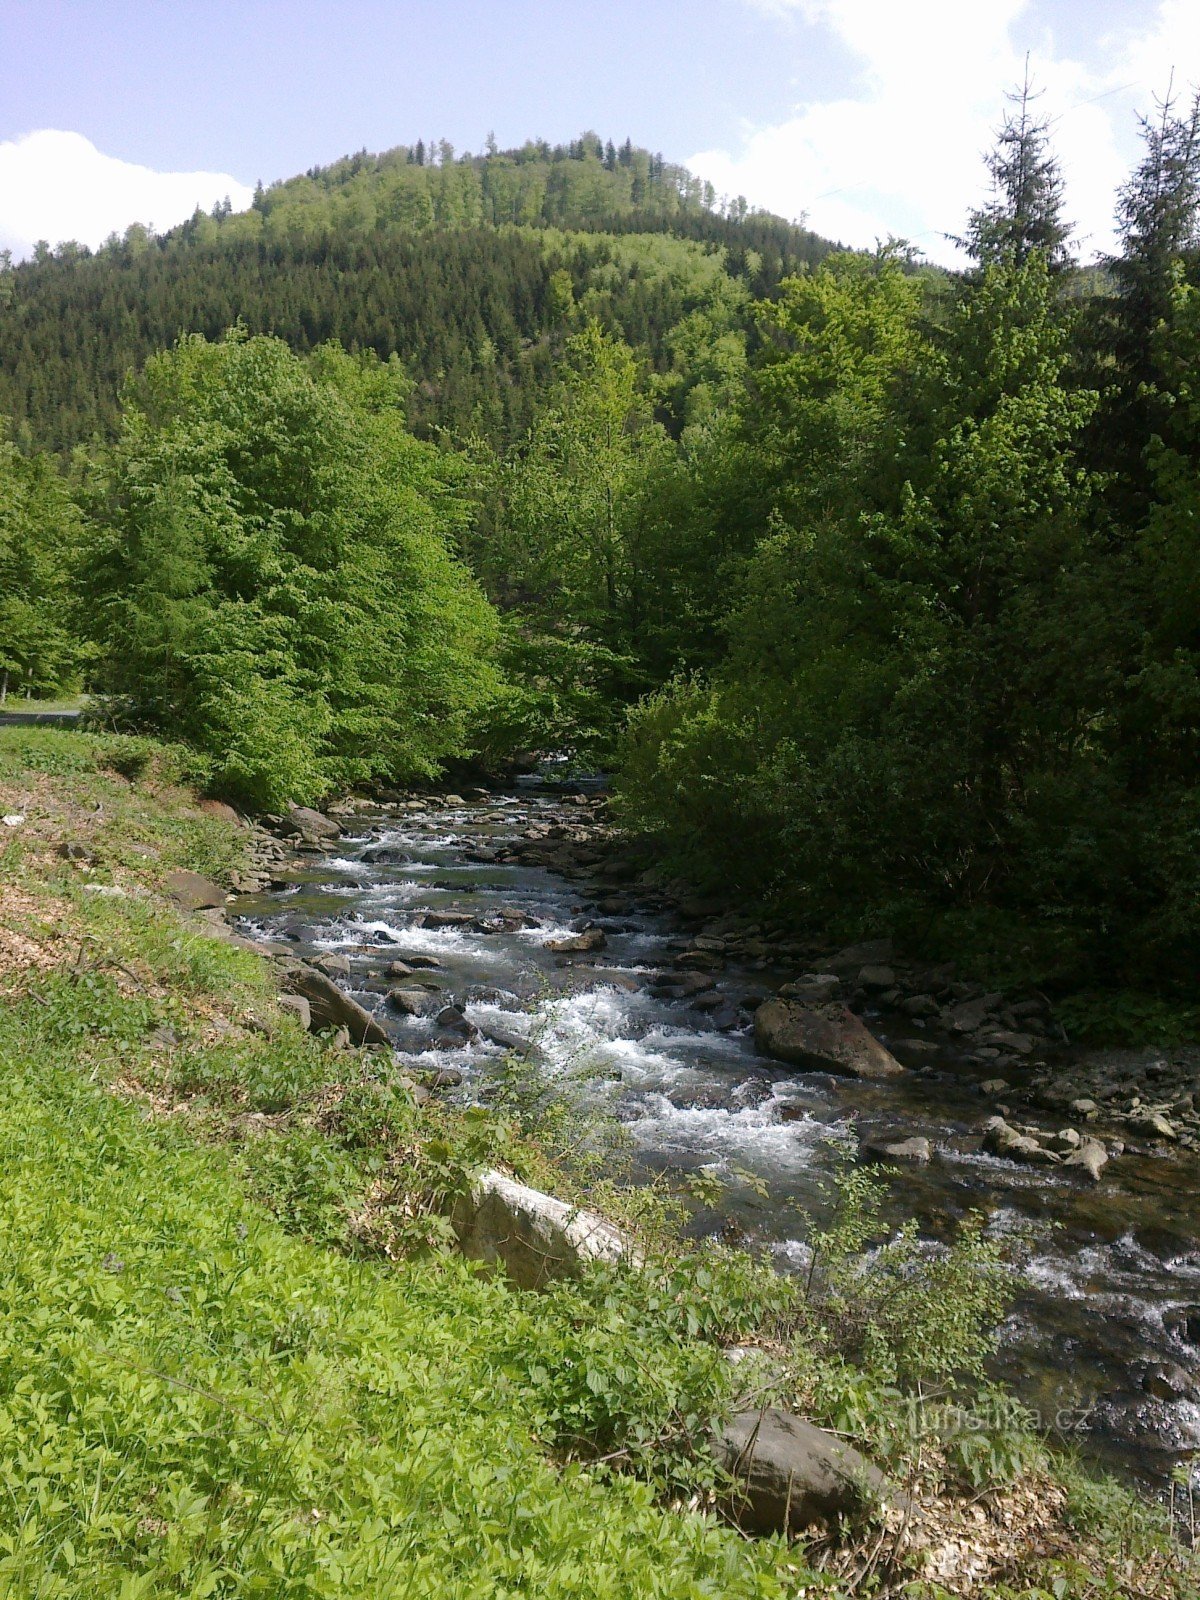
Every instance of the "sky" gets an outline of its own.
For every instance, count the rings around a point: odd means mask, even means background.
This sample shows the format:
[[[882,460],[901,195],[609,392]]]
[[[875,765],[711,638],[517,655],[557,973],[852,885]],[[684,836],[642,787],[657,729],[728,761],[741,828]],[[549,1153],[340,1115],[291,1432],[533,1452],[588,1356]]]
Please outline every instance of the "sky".
[[[618,142],[627,136],[712,180],[718,192],[808,223],[814,230],[856,247],[903,236],[936,261],[954,262],[953,235],[987,192],[982,158],[1027,55],[1065,172],[1069,210],[1084,259],[1110,248],[1114,192],[1139,154],[1137,112],[1150,112],[1172,79],[1181,92],[1200,82],[1200,0],[687,0],[201,0],[0,0],[0,246],[24,257],[39,239],[97,244],[136,221],[162,229],[226,197],[242,208],[258,179],[268,183],[357,150],[447,138],[459,151],[480,149],[491,132],[503,147],[535,136],[564,141],[589,128]]]

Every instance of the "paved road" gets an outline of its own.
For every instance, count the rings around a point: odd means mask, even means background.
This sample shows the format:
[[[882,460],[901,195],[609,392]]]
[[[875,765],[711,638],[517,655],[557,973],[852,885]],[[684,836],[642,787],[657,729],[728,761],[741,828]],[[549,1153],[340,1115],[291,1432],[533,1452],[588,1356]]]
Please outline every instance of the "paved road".
[[[79,711],[20,711],[16,712],[2,711],[0,715],[0,726],[35,726],[39,725],[69,727],[76,725],[80,716]]]

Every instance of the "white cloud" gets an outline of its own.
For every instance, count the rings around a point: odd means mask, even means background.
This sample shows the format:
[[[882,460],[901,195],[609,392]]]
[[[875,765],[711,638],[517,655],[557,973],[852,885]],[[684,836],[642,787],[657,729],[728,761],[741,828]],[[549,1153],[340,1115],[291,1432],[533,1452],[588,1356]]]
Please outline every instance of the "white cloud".
[[[19,257],[28,254],[36,241],[45,239],[53,245],[70,239],[95,248],[113,231],[120,233],[136,221],[163,230],[189,217],[198,205],[206,209],[228,196],[235,208],[246,208],[252,199],[252,190],[228,174],[205,172],[160,172],[102,154],[87,138],[78,133],[46,129],[0,144],[0,247],[8,247]]]
[[[743,194],[753,203],[792,217],[803,214],[816,231],[860,247],[895,233],[908,238],[934,259],[953,263],[958,254],[944,235],[962,230],[968,210],[986,196],[983,155],[992,145],[1005,91],[1021,81],[1027,51],[1044,112],[1055,117],[1053,140],[1067,179],[1067,206],[1083,256],[1111,247],[1114,192],[1136,157],[1133,105],[1147,106],[1175,68],[1176,84],[1185,85],[1200,75],[1200,9],[1195,0],[1145,0],[1141,26],[1127,26],[1099,43],[1097,66],[1057,52],[1052,33],[1029,0],[909,0],[742,0],[764,14],[790,21],[787,37],[796,43],[814,28],[848,54],[857,76],[852,92],[833,99],[810,96],[782,123],[746,127],[740,148],[700,151],[688,163],[725,195]]]

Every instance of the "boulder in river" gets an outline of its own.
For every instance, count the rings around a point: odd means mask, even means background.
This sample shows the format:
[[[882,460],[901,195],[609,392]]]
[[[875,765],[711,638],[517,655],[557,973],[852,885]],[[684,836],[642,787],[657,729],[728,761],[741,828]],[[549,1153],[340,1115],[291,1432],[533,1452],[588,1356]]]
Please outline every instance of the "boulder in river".
[[[866,1161],[884,1164],[898,1163],[926,1165],[931,1161],[932,1151],[929,1139],[921,1135],[899,1139],[883,1135],[865,1137],[860,1144],[859,1151],[860,1157]]]
[[[295,831],[319,839],[335,839],[341,837],[342,829],[337,822],[313,808],[295,806],[289,808],[288,819]]]
[[[842,1518],[859,1520],[893,1500],[894,1490],[885,1475],[857,1450],[832,1434],[780,1408],[739,1412],[724,1426],[716,1440],[716,1457],[735,1482],[735,1491],[726,1498],[726,1509],[737,1525],[750,1533],[788,1535]]]
[[[1108,1153],[1103,1143],[1096,1139],[1085,1135],[1075,1150],[1067,1156],[1063,1163],[1064,1167],[1083,1170],[1095,1182],[1099,1182],[1103,1171],[1109,1159]]]
[[[772,999],[757,1008],[754,1021],[755,1046],[761,1054],[798,1066],[871,1081],[885,1080],[905,1074],[905,1069],[848,1008],[838,1005],[808,1006],[788,1000]]]
[[[309,1001],[313,1030],[347,1028],[354,1045],[391,1043],[385,1029],[356,1001],[325,974],[306,964],[298,964],[285,972],[283,983],[285,992],[302,995]]]
[[[586,953],[606,948],[607,938],[603,928],[591,928],[581,932],[546,941],[545,949],[555,953]]]

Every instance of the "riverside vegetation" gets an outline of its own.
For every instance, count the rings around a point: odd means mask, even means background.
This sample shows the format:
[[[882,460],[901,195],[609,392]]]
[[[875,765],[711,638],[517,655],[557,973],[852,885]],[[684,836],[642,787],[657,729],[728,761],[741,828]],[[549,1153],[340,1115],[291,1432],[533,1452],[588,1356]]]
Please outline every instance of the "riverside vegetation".
[[[820,1238],[808,1280],[782,1279],[735,1249],[685,1245],[674,1229],[686,1195],[623,1185],[616,1128],[587,1123],[548,1086],[519,1075],[491,1112],[456,1109],[420,1092],[397,1056],[318,1040],[277,1004],[269,962],[173,907],[161,889],[176,866],[228,877],[242,870],[253,837],[185,786],[196,764],[187,750],[124,737],[10,729],[0,735],[0,797],[7,817],[0,913],[0,1134],[5,1211],[4,1508],[0,1516],[0,1574],[12,1595],[333,1594],[713,1596],[965,1592],[1047,1594],[1187,1594],[1188,1566],[1151,1511],[1048,1454],[1012,1403],[980,1391],[980,1363],[1005,1294],[1002,1261],[971,1229],[946,1255],[924,1258],[901,1236],[861,1269],[862,1249],[878,1237],[876,1181],[848,1166],[839,1218]],[[895,1523],[802,1544],[746,1539],[711,1516],[727,1490],[706,1443],[745,1385],[721,1349],[750,1341],[771,1357],[753,1381],[755,1402],[785,1401],[859,1439],[919,1500],[921,1538]],[[593,1268],[538,1293],[516,1290],[452,1251],[448,1207],[482,1165],[497,1163],[579,1200],[596,1197],[641,1240],[643,1263]]]
[[[972,268],[957,278],[920,266],[901,242],[859,255],[714,198],[662,158],[596,141],[459,158],[447,147],[362,156],[264,191],[243,217],[221,208],[160,239],[134,232],[93,255],[69,245],[0,271],[0,387],[13,424],[0,449],[0,695],[90,691],[93,722],[137,737],[5,736],[14,816],[74,793],[97,801],[102,875],[86,883],[21,824],[5,845],[5,1174],[12,1210],[8,1582],[14,1593],[372,1593],[760,1594],[806,1586],[820,1555],[746,1544],[697,1513],[717,1487],[701,1439],[733,1394],[721,1344],[756,1335],[811,1357],[791,1372],[792,1395],[888,1455],[909,1395],[971,1378],[996,1308],[994,1262],[969,1233],[938,1282],[902,1251],[879,1257],[878,1303],[907,1306],[904,1328],[878,1316],[849,1262],[872,1236],[870,1188],[855,1176],[833,1271],[811,1303],[737,1255],[643,1275],[595,1272],[530,1304],[443,1253],[445,1201],[486,1158],[582,1194],[585,1177],[547,1161],[545,1130],[427,1108],[371,1057],[339,1058],[280,1019],[255,958],[195,934],[142,895],[174,863],[234,871],[237,837],[168,785],[171,774],[254,813],[504,764],[551,747],[614,766],[619,817],[671,871],[821,938],[878,936],[998,987],[1039,985],[1085,1037],[1194,1038],[1200,895],[1200,564],[1197,559],[1200,105],[1164,104],[1118,205],[1121,253],[1092,270],[1074,265],[1048,130],[1022,93],[990,159],[995,198],[965,228]],[[1072,1484],[1041,1495],[1056,1530],[1031,1570],[996,1567],[995,1591],[1122,1592],[1132,1559],[1164,1583],[1187,1583],[1119,1495]],[[1009,1417],[967,1461],[955,1438],[922,1438],[897,1471],[1047,1485],[1055,1477]],[[886,1530],[846,1578],[891,1583],[903,1556]],[[184,1043],[147,1048],[164,1024]]]
[[[958,279],[917,267],[900,244],[852,256],[737,206],[718,212],[678,168],[595,141],[466,158],[404,150],[355,160],[264,191],[254,209],[86,253],[69,247],[0,273],[0,368],[16,417],[0,462],[1,665],[11,692],[51,693],[78,680],[109,697],[109,716],[208,752],[214,788],[249,806],[317,799],[353,782],[426,778],[449,764],[553,747],[615,762],[623,817],[678,871],[837,937],[886,932],[930,957],[964,956],[985,983],[1038,982],[1099,1032],[1176,1039],[1196,1026],[1197,788],[1196,354],[1200,137],[1195,106],[1170,103],[1147,125],[1145,158],[1118,198],[1122,253],[1086,272],[1071,263],[1058,168],[1027,93],[1009,113],[991,162],[995,198],[966,227],[974,267]],[[205,325],[165,351],[128,307],[186,287]],[[100,357],[144,363],[112,404],[56,436],[48,408],[104,389]],[[388,275],[418,246],[463,292],[413,306]],[[353,317],[347,327],[306,310],[311,268]],[[249,251],[261,286],[256,300],[235,267]],[[37,444],[76,447],[57,474]],[[417,348],[416,329],[443,330],[448,344]],[[469,349],[480,386],[457,380]],[[60,328],[81,342],[64,366]]]

